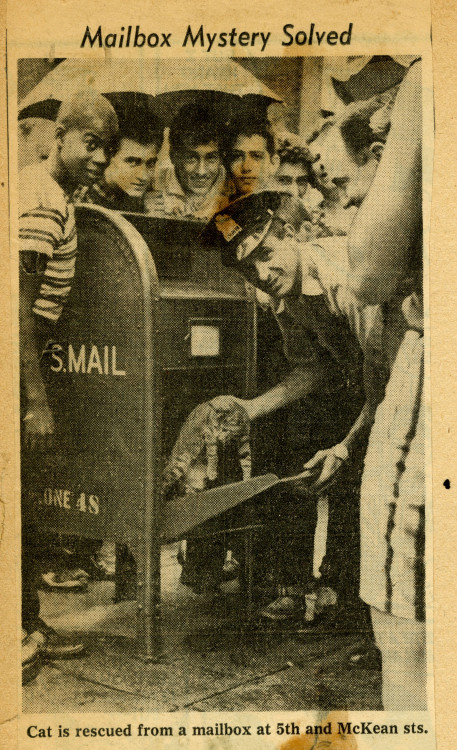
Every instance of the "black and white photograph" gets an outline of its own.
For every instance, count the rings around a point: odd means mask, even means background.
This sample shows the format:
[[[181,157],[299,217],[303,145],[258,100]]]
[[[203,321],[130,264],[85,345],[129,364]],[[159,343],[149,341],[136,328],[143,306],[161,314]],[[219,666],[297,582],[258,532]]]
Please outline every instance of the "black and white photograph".
[[[21,58],[17,66],[18,237],[22,555],[22,709],[24,713],[225,712],[223,723],[200,727],[199,736],[237,734],[234,712],[306,711],[314,716],[315,730],[299,748],[360,747],[347,729],[348,712],[427,711],[427,626],[431,607],[425,467],[429,417],[424,394],[424,330],[422,184],[422,61],[419,55],[295,56],[174,56]],[[335,745],[319,744],[325,725],[335,727]],[[144,725],[142,737],[154,739],[167,727]]]

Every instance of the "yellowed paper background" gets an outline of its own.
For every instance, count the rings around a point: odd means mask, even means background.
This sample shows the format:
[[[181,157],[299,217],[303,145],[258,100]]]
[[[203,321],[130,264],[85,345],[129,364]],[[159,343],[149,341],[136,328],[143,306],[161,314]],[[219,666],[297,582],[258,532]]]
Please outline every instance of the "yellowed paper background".
[[[329,1],[311,5],[287,0],[278,4],[233,2],[206,3],[172,2],[122,4],[113,2],[88,3],[74,0],[47,0],[41,4],[31,1],[7,4],[7,48],[10,139],[10,207],[14,237],[16,174],[16,60],[22,57],[71,57],[105,54],[100,50],[79,49],[86,25],[95,30],[101,23],[105,33],[118,30],[120,26],[139,23],[144,30],[172,32],[173,49],[141,50],[144,55],[184,56],[234,53],[228,48],[210,53],[180,47],[188,23],[196,27],[202,23],[211,32],[237,29],[273,31],[266,55],[305,55],[305,47],[281,47],[283,25],[289,23],[305,30],[311,21],[322,28],[346,29],[350,21],[353,25],[351,47],[306,47],[306,54],[421,54],[424,60],[424,103],[429,106],[433,79],[436,123],[430,245],[431,382],[433,470],[429,477],[433,487],[434,685],[436,713],[437,748],[453,748],[457,735],[454,719],[457,690],[455,647],[457,607],[455,573],[457,539],[455,519],[457,512],[457,476],[455,470],[457,416],[455,399],[457,287],[455,196],[457,188],[457,119],[455,100],[457,95],[456,50],[457,15],[451,2],[433,3],[432,27],[429,4],[424,0],[389,1],[375,4],[366,0]],[[106,740],[27,740],[25,729],[27,725],[55,726],[61,723],[58,716],[22,716],[20,706],[19,651],[19,519],[13,515],[19,504],[18,414],[12,411],[18,397],[18,381],[16,248],[6,244],[8,213],[6,198],[7,169],[5,157],[6,133],[2,127],[1,191],[4,227],[1,310],[2,437],[0,490],[5,516],[0,557],[1,611],[1,709],[0,748],[57,747],[104,747]],[[427,720],[430,735],[417,737],[414,742],[401,737],[387,737],[373,745],[362,737],[359,747],[413,748],[433,748],[433,707]],[[149,723],[147,716],[85,714],[82,721],[66,716],[66,726],[124,726],[128,721]],[[208,724],[222,718],[208,714],[192,717],[149,715],[150,724]],[[180,745],[177,740],[163,741],[163,747],[233,747],[189,737]],[[432,130],[430,118],[427,125],[424,169],[430,166]],[[142,747],[153,743],[134,739],[109,742],[116,747]],[[110,54],[126,59],[139,56],[138,50],[110,50]],[[254,737],[239,747],[262,748],[267,740]],[[237,722],[261,723],[261,716],[237,715]],[[268,714],[270,722],[284,720],[284,715]],[[442,486],[445,478],[451,481],[450,491]],[[238,53],[248,55],[246,47]],[[433,37],[430,56],[431,28]]]

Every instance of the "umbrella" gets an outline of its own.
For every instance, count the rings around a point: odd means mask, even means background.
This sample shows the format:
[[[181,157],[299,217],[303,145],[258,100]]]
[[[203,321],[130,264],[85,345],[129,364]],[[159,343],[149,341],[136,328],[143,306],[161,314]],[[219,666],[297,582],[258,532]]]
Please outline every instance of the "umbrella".
[[[124,60],[109,58],[101,59],[66,59],[50,72],[27,96],[22,103],[23,107],[43,99],[65,99],[84,87],[91,87],[103,93],[116,92],[140,92],[154,97],[156,113],[168,124],[179,108],[190,101],[194,101],[199,92],[212,92],[219,95],[218,102],[230,109],[234,102],[247,95],[255,95],[257,104],[265,108],[271,101],[278,101],[279,97],[253,75],[233,59],[227,58],[203,59],[199,58],[171,59]]]
[[[56,120],[57,114],[60,107],[61,101],[57,99],[45,99],[47,100],[34,102],[34,103],[21,109],[18,116],[18,121],[30,118],[36,118],[54,121]]]
[[[338,68],[334,62],[334,69],[332,73],[331,64],[327,67],[331,73],[331,82],[338,97],[346,104],[360,100],[366,100],[391,88],[402,82],[408,68],[401,57],[401,63],[389,56],[375,56],[371,58],[361,57],[348,58],[346,64],[342,63]]]

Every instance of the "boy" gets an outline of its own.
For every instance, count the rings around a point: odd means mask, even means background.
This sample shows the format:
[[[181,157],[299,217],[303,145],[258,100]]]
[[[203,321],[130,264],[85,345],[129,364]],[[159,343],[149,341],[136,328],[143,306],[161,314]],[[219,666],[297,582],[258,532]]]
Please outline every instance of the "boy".
[[[117,118],[113,109],[106,99],[94,91],[86,90],[77,93],[60,107],[55,130],[55,138],[47,160],[27,167],[19,174],[20,328],[21,399],[23,462],[38,460],[39,451],[50,447],[55,425],[40,372],[40,360],[70,293],[74,275],[77,247],[75,221],[71,198],[78,185],[89,185],[101,177],[108,162],[112,142],[117,132]],[[22,648],[23,671],[28,675],[30,665],[37,661],[40,653],[52,658],[64,658],[83,652],[82,644],[67,642],[51,630],[39,617],[39,599],[33,579],[33,544],[38,535],[36,528],[23,524],[23,624],[24,636]]]
[[[90,186],[82,197],[82,202],[88,202],[121,211],[145,212],[145,195],[154,189],[155,168],[163,140],[163,124],[145,108],[140,106],[134,106],[126,112],[118,110],[119,130],[117,145],[115,150],[101,180]]]
[[[231,201],[245,195],[265,189],[267,182],[278,166],[278,159],[275,155],[275,149],[274,138],[266,121],[261,119],[253,113],[245,113],[230,123],[225,144],[225,159],[231,183],[229,189]]]
[[[207,221],[227,200],[223,194],[225,175],[222,159],[223,130],[216,107],[203,102],[183,106],[176,115],[170,127],[169,140],[171,167],[165,169],[159,177],[158,184],[158,194],[147,200],[147,212],[156,215],[169,215],[179,217],[187,217]]]
[[[309,149],[298,146],[292,146],[287,144],[282,147],[278,153],[279,159],[279,165],[277,170],[272,179],[273,189],[290,195],[300,201],[306,206],[305,197],[311,185],[315,182],[312,167],[312,158]]]

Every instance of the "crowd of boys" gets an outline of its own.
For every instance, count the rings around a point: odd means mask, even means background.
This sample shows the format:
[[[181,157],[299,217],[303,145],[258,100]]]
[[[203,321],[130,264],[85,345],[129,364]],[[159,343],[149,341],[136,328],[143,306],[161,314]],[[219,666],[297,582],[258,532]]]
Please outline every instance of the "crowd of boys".
[[[340,118],[330,117],[308,145],[276,140],[266,119],[244,111],[224,123],[213,105],[188,105],[175,116],[168,133],[169,159],[158,162],[164,138],[161,122],[144,114],[140,128],[133,112],[116,111],[102,96],[85,91],[61,105],[56,123],[56,135],[47,160],[24,169],[20,195],[21,351],[22,428],[25,453],[53,437],[53,421],[38,368],[42,350],[70,292],[76,259],[76,235],[72,207],[73,196],[114,209],[196,219],[205,223],[201,241],[220,249],[223,264],[236,268],[259,291],[259,303],[273,315],[280,330],[290,370],[282,381],[250,400],[223,396],[243,406],[252,422],[299,400],[315,397],[333,404],[335,421],[343,398],[358,406],[349,423],[336,432],[335,443],[320,449],[304,465],[303,481],[315,492],[330,495],[330,525],[346,512],[337,496],[348,502],[349,493],[331,493],[337,479],[357,488],[356,474],[364,461],[361,490],[356,493],[357,509],[360,503],[360,596],[370,608],[375,638],[383,660],[383,708],[395,710],[423,709],[426,705],[425,610],[425,540],[422,260],[421,237],[421,113],[420,62],[414,62],[398,89],[347,106]],[[24,554],[24,664],[32,664],[39,654],[53,658],[79,654],[82,644],[63,641],[42,622],[28,554]],[[285,585],[283,594],[263,611],[266,617],[286,616],[295,604]],[[345,571],[344,559],[326,563],[334,570]],[[26,539],[36,531],[25,528],[24,551],[31,548]],[[336,552],[329,533],[328,558]]]

